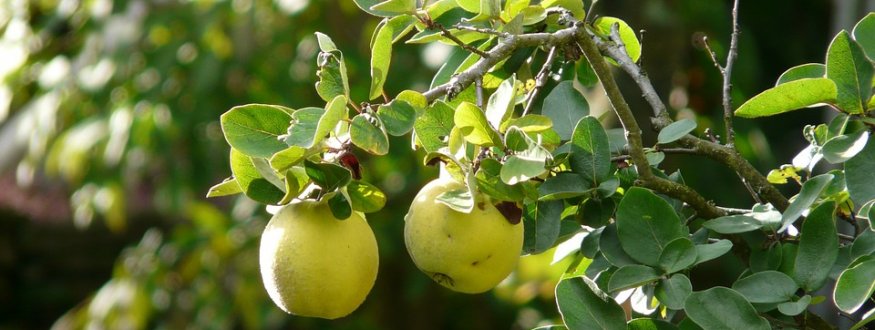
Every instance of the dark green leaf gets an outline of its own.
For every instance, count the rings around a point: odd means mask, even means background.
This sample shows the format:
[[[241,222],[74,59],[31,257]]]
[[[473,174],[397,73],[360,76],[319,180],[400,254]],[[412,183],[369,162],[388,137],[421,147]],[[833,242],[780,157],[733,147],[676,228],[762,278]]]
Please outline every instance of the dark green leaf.
[[[600,237],[604,228],[600,227],[592,231],[586,235],[583,239],[581,243],[580,253],[585,257],[594,260],[599,251],[599,243]]]
[[[830,269],[837,259],[839,246],[834,214],[836,205],[831,201],[822,204],[811,211],[803,223],[798,251],[795,261],[794,277],[801,287],[808,292],[812,292],[820,288],[828,277]]]
[[[614,300],[601,291],[590,279],[583,277],[573,277],[561,280],[556,287],[556,301],[564,323],[570,329],[582,329],[626,330],[625,312]]]
[[[697,257],[696,264],[700,264],[707,261],[715,259],[721,256],[730,251],[733,245],[729,240],[722,239],[714,243],[708,244],[696,245]]]
[[[788,227],[794,223],[816,200],[825,187],[830,183],[834,176],[830,174],[823,174],[812,178],[805,182],[796,198],[783,213],[781,221],[782,225],[778,232],[783,232]]]
[[[232,177],[226,179],[222,182],[211,187],[208,192],[206,196],[207,198],[224,196],[236,194],[243,192],[236,180]]]
[[[784,253],[783,245],[779,243],[774,243],[761,248],[752,248],[751,254],[749,259],[750,269],[753,273],[769,270],[778,270],[784,260],[783,251]],[[795,262],[795,256],[793,260],[791,263]],[[784,244],[788,246],[792,244]]]
[[[526,205],[523,212],[524,218],[524,234],[523,252],[530,254],[538,254],[552,247],[559,234],[561,216],[564,206],[563,201],[548,201],[544,202],[532,203]]]
[[[379,155],[384,155],[388,153],[389,149],[389,144],[388,137],[385,132],[379,127],[380,123],[378,118],[367,113],[363,113],[355,116],[352,121],[349,131],[350,138],[353,144],[362,149],[372,154]]]
[[[766,330],[771,329],[768,321],[758,315],[753,306],[739,293],[726,287],[716,287],[706,290],[692,293],[685,302],[684,309],[690,319],[705,329],[735,329]]]
[[[281,106],[258,104],[251,104],[232,108],[221,116],[221,126],[226,140],[232,148],[236,149],[247,156],[264,158],[269,157],[274,153],[287,147],[278,137],[286,132],[291,118],[289,114],[292,110]]]
[[[656,269],[642,265],[627,265],[619,268],[611,277],[608,285],[609,291],[614,292],[625,289],[637,287],[656,280],[660,277],[660,273]]]
[[[836,305],[839,309],[847,313],[855,313],[872,295],[875,290],[875,259],[870,259],[857,264],[843,271],[837,280],[833,297]]]
[[[661,130],[658,135],[658,143],[663,144],[667,144],[676,141],[693,131],[697,126],[696,120],[690,119],[683,119],[672,123]]]
[[[595,73],[590,64],[585,57],[581,57],[575,64],[576,72],[576,79],[582,86],[587,87],[591,87],[595,86],[598,82],[598,78]]]
[[[586,100],[580,92],[575,89],[571,81],[563,81],[553,88],[544,100],[542,114],[550,118],[553,123],[553,128],[562,140],[571,140],[575,126],[583,117],[589,115],[589,106]]]
[[[715,232],[723,234],[732,234],[748,232],[756,230],[762,227],[764,225],[759,220],[747,215],[731,215],[709,220],[703,223],[703,227],[707,228]]]
[[[849,330],[866,329],[864,326],[874,321],[875,321],[875,309],[870,309],[869,311],[863,314],[862,319],[851,327],[850,326]]]
[[[364,213],[370,213],[379,211],[385,206],[387,199],[386,195],[378,188],[367,182],[354,180],[349,183],[347,190],[350,200],[353,209]]]
[[[597,119],[590,116],[586,116],[579,121],[574,129],[571,142],[572,142],[570,161],[570,165],[573,171],[583,176],[587,183],[591,185],[590,187],[596,186],[607,179],[610,175],[611,163],[610,148],[606,132]]]
[[[548,178],[538,187],[539,196],[539,200],[544,201],[565,199],[584,195],[591,191],[591,188],[586,188],[591,185],[580,175],[573,173],[563,172]]]
[[[325,111],[324,109],[312,107],[296,110],[292,115],[292,121],[290,126],[288,126],[287,135],[285,135],[285,141],[288,146],[298,146],[306,149],[312,147],[315,142],[315,134],[320,120]]]
[[[490,125],[481,109],[475,105],[467,102],[462,102],[456,109],[453,121],[460,130],[465,140],[473,144],[485,147],[494,146],[502,146],[502,141],[495,129]]]
[[[394,136],[400,136],[406,134],[412,130],[416,119],[417,112],[408,102],[396,99],[386,105],[382,105],[378,107],[377,115],[385,126],[387,133]]]
[[[599,249],[606,259],[612,264],[618,267],[626,265],[637,264],[637,262],[623,250],[620,240],[617,233],[616,224],[612,223],[604,227],[599,239]]]
[[[692,241],[685,237],[681,237],[674,240],[665,246],[665,248],[659,258],[659,267],[668,274],[677,272],[687,268],[695,263],[697,259],[697,251]]]
[[[875,173],[875,142],[870,140],[862,151],[855,156],[844,163],[847,188],[852,200],[858,205],[862,205],[875,198],[875,184],[872,184],[872,174]]]
[[[799,287],[793,279],[783,273],[775,271],[763,271],[751,275],[738,280],[733,284],[732,288],[744,296],[749,301],[753,303],[778,303],[790,301]]]
[[[307,176],[306,171],[302,166],[296,166],[284,171],[284,180],[286,192],[282,199],[278,204],[283,205],[287,204],[300,195],[310,182],[309,176]]]
[[[875,13],[870,12],[856,24],[853,30],[854,38],[871,61],[875,61]]]
[[[448,138],[454,125],[453,119],[454,115],[454,109],[442,101],[437,101],[429,108],[415,121],[414,126],[415,133],[420,143],[426,152],[433,152],[447,145]]]
[[[835,102],[837,92],[835,83],[831,80],[827,78],[806,78],[785,83],[764,91],[750,99],[738,108],[735,112],[736,116],[748,118],[753,118],[774,115],[810,106],[821,103],[831,103]]]
[[[616,202],[610,198],[598,199],[592,198],[588,198],[579,206],[577,214],[577,219],[580,224],[595,228],[601,227],[607,224],[612,216],[616,208]]]
[[[230,154],[230,160],[231,170],[237,183],[242,192],[251,199],[264,204],[274,204],[282,199],[285,193],[260,175],[250,157],[232,148]]]
[[[659,257],[667,244],[673,240],[687,235],[685,227],[672,207],[664,200],[649,190],[637,187],[631,187],[619,204],[616,215],[617,230],[620,241],[624,250],[633,258],[641,263],[652,266],[659,266]]]
[[[323,192],[326,193],[331,192],[340,187],[345,186],[351,181],[351,173],[344,167],[331,163],[316,163],[306,160],[305,159],[304,166],[307,174],[313,181],[317,185],[322,188]]]
[[[337,192],[332,198],[328,200],[328,205],[333,216],[340,220],[344,220],[350,217],[352,213],[352,209],[349,202],[343,194]]]
[[[793,67],[785,71],[777,80],[776,86],[782,84],[792,81],[807,78],[823,78],[826,73],[826,66],[819,63],[807,63],[809,64],[804,64]]]
[[[665,306],[669,309],[679,310],[684,308],[684,303],[687,298],[692,292],[692,286],[688,277],[683,274],[680,273],[672,275],[669,279],[662,279],[657,286],[655,292],[655,297]]]
[[[785,315],[792,316],[798,315],[805,311],[811,302],[812,298],[810,295],[806,295],[796,301],[785,302],[778,305],[777,307],[780,313]]]
[[[875,232],[870,227],[870,230],[865,231],[858,235],[851,246],[850,251],[850,258],[853,260],[863,256],[875,254]]]
[[[522,201],[525,197],[525,193],[521,185],[509,185],[500,180],[500,172],[502,165],[496,159],[486,158],[481,161],[479,169],[475,176],[480,191],[496,200],[503,201]]]
[[[872,64],[867,58],[858,44],[853,40],[848,32],[843,30],[834,38],[829,47],[826,60],[826,77],[835,82],[837,88],[836,105],[842,110],[848,113],[855,114],[863,113],[866,103],[871,95],[872,89],[873,69]]]

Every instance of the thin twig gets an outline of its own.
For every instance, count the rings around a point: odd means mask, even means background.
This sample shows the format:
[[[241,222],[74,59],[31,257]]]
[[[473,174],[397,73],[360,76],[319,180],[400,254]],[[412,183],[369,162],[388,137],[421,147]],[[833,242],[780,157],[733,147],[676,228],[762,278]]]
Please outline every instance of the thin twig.
[[[595,6],[597,5],[599,1],[597,0],[593,0],[593,1],[587,11],[584,20],[586,22],[590,22],[591,16],[594,11]]]
[[[741,174],[736,171],[736,173],[743,185],[748,191],[751,196],[755,201],[756,203],[763,204],[763,202],[759,195],[759,194]]]
[[[745,214],[753,212],[751,211],[753,210],[745,209],[734,208],[724,207],[719,207],[718,205],[718,208],[724,211],[729,214]]]
[[[725,144],[731,148],[735,149],[735,136],[732,122],[733,118],[733,112],[731,92],[732,87],[731,78],[733,67],[738,54],[738,37],[739,33],[738,16],[738,9],[740,0],[735,0],[733,4],[732,15],[732,31],[729,51],[727,55],[726,63],[723,70],[723,96],[724,118],[726,139]]]
[[[511,34],[506,32],[498,31],[493,29],[476,27],[460,24],[454,24],[454,28],[461,30],[465,30],[470,31],[497,36],[502,38],[506,38],[511,36]]]
[[[522,111],[522,116],[525,116],[531,109],[535,99],[539,91],[545,84],[556,55],[558,47],[554,46],[550,50],[546,59],[541,69],[535,78],[535,86],[526,98],[527,102],[523,112]]]
[[[431,25],[427,22],[423,22],[431,29],[436,29],[440,31],[441,35],[449,39],[464,49],[468,51],[476,54],[484,58],[488,58],[489,54],[483,51],[465,43],[459,39],[455,36],[448,30],[439,23],[431,21]]]
[[[682,154],[701,155],[701,153],[695,149],[683,148],[661,148],[657,150],[669,154]],[[622,154],[617,156],[612,157],[611,160],[613,162],[628,160],[631,158],[628,154]]]
[[[725,73],[725,70],[723,66],[722,66],[717,58],[717,55],[715,51],[710,47],[710,43],[708,38],[706,35],[702,36],[702,42],[706,50],[709,55],[712,62],[721,74],[722,77]]]

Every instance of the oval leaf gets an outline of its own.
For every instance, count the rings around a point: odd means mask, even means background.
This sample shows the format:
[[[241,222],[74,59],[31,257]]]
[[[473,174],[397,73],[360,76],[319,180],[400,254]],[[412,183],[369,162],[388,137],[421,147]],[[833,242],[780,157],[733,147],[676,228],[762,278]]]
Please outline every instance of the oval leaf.
[[[776,86],[782,84],[792,81],[807,78],[821,78],[825,76],[826,72],[826,66],[819,63],[807,63],[809,64],[804,64],[793,67],[785,71],[777,80]]]
[[[875,13],[871,12],[856,24],[853,30],[854,38],[871,61],[875,61]]]
[[[632,187],[621,201],[617,210],[616,219],[618,235],[623,248],[631,257],[641,263],[652,266],[658,266],[660,256],[665,247],[672,241],[687,235],[685,227],[672,207],[664,200],[649,190],[638,187]]]
[[[771,329],[768,321],[758,315],[755,309],[740,293],[725,287],[716,287],[706,290],[692,293],[685,302],[685,310],[689,318],[704,329],[735,329],[766,330]]]
[[[398,136],[404,135],[412,130],[415,122],[417,113],[413,106],[405,101],[396,99],[386,105],[380,105],[377,112],[377,116],[379,117],[386,128],[386,131],[389,135]]]
[[[550,248],[555,242],[559,235],[561,216],[564,209],[564,203],[561,201],[548,201],[544,202],[532,203],[526,205],[523,213],[524,217],[524,234],[523,253],[538,254]]]
[[[846,178],[847,188],[852,200],[858,205],[862,205],[871,200],[875,199],[875,185],[871,181],[872,173],[875,173],[875,142],[869,141],[862,151],[855,156],[844,163],[844,166]]]
[[[281,106],[258,104],[250,104],[235,107],[221,115],[221,126],[226,140],[231,147],[248,156],[254,157],[267,158],[274,153],[288,147],[278,137],[286,133],[291,119],[290,114],[293,110]]]
[[[839,245],[834,214],[836,204],[832,200],[822,204],[810,212],[802,226],[800,241],[795,261],[793,276],[803,289],[808,292],[812,292],[820,288],[828,277],[830,270],[838,257]]]
[[[836,85],[832,80],[825,78],[806,78],[785,83],[764,91],[750,99],[739,107],[735,112],[736,116],[748,118],[753,118],[774,115],[799,109],[821,103],[830,103],[835,102],[837,90]]]
[[[232,173],[242,192],[251,199],[264,204],[274,204],[282,199],[285,193],[260,175],[259,172],[253,163],[250,157],[232,148],[230,154],[230,164]]]
[[[604,129],[596,118],[589,116],[583,118],[577,123],[572,136],[571,145],[570,166],[574,172],[580,174],[594,187],[604,181],[610,176],[611,164],[611,159],[610,148],[607,135]]]
[[[449,135],[454,126],[454,109],[442,101],[437,101],[420,116],[414,123],[414,131],[418,141],[425,151],[429,153],[434,152],[442,147],[447,145]]]
[[[785,315],[792,316],[798,315],[805,311],[811,302],[812,298],[810,295],[806,295],[796,301],[782,303],[777,306],[779,312]]]
[[[730,251],[733,245],[729,240],[722,239],[710,244],[706,244],[696,245],[697,257],[695,264],[699,264],[707,261],[715,259],[721,256]]]
[[[570,329],[593,329],[626,330],[625,312],[614,300],[601,291],[593,281],[584,277],[573,277],[561,280],[556,287],[556,301],[564,323]]]
[[[358,147],[372,154],[379,155],[384,155],[388,153],[389,149],[389,144],[388,137],[384,131],[378,127],[379,123],[379,119],[369,114],[365,113],[354,116],[349,131],[351,142]]]
[[[496,131],[488,122],[485,115],[480,108],[473,104],[468,102],[462,102],[456,109],[453,120],[456,126],[460,129],[462,134],[466,141],[483,147],[496,146],[502,146],[501,139]]]
[[[589,106],[586,100],[580,92],[575,89],[571,81],[563,81],[553,88],[544,100],[542,110],[542,114],[550,118],[553,123],[553,128],[562,140],[570,140],[572,136],[575,126],[583,117],[589,115]]]
[[[842,163],[852,158],[861,151],[862,151],[867,143],[869,136],[869,131],[861,131],[848,135],[843,135],[837,136],[831,139],[824,144],[821,150],[824,159],[833,164],[837,164]]]
[[[655,297],[667,308],[675,310],[679,310],[684,308],[684,303],[687,298],[692,292],[692,284],[687,276],[681,273],[672,275],[669,279],[662,279],[657,286],[655,292]]]
[[[608,285],[609,291],[614,292],[625,289],[637,287],[656,280],[660,277],[660,273],[656,269],[642,265],[625,265],[616,270],[611,277]]]
[[[347,188],[347,192],[350,198],[351,205],[354,210],[366,213],[370,213],[379,211],[385,206],[387,199],[386,195],[378,188],[368,182],[355,180],[350,182]]]
[[[605,16],[597,19],[593,24],[596,30],[596,32],[603,36],[610,36],[613,24],[618,24],[618,28],[619,36],[625,47],[627,53],[633,62],[637,62],[641,54],[641,45],[636,35],[636,32],[625,22],[618,18]]]
[[[847,313],[854,313],[868,300],[875,290],[875,259],[870,259],[845,270],[841,274],[837,280],[833,297],[837,307],[841,310]]]
[[[743,295],[749,301],[753,303],[777,303],[790,301],[799,287],[794,280],[785,274],[777,271],[762,271],[740,279],[733,284],[732,288]]]
[[[659,258],[659,267],[668,274],[674,273],[684,269],[694,264],[697,259],[697,251],[692,241],[686,237],[682,237],[674,240],[669,243],[662,252]]]
[[[842,110],[848,113],[855,114],[863,113],[866,103],[871,95],[873,74],[873,68],[872,64],[865,55],[859,45],[851,38],[849,32],[842,30],[833,40],[828,49],[826,61],[826,77],[835,82],[837,88],[836,105]]]
[[[831,182],[834,177],[832,174],[822,174],[807,180],[802,186],[799,193],[794,201],[787,208],[782,215],[780,232],[782,232],[791,225],[812,205],[823,190]]]
[[[750,216],[744,215],[732,215],[730,216],[726,216],[709,220],[703,223],[703,227],[707,228],[715,232],[723,234],[734,234],[748,232],[756,230],[762,227],[764,225],[760,221]]]
[[[691,119],[683,119],[672,123],[661,130],[658,135],[658,143],[663,144],[667,144],[675,141],[681,138],[694,130],[697,126],[696,120]]]

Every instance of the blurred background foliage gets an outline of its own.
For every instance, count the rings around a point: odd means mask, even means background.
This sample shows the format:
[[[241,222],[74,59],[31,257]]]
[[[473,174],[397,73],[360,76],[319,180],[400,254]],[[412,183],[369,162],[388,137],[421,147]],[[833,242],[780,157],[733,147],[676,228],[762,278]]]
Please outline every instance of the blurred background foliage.
[[[351,1],[265,0],[0,0],[0,306],[0,329],[48,328],[331,328],[366,329],[529,328],[556,317],[552,288],[568,262],[553,263],[553,252],[523,258],[517,272],[494,292],[470,296],[444,290],[414,268],[402,241],[403,216],[414,193],[437,172],[423,166],[404,138],[394,141],[389,156],[363,159],[364,176],[388,193],[387,208],[368,217],[378,239],[381,259],[377,284],[362,307],[350,317],[331,322],[287,316],[267,299],[257,269],[258,239],[268,217],[260,205],[241,197],[205,200],[206,189],[230,175],[226,146],[218,123],[219,115],[233,106],[248,103],[279,104],[295,108],[323,105],[314,89],[317,47],[313,31],[325,32],[345,53],[354,100],[363,100],[368,92],[368,41],[378,20],[359,11]],[[700,45],[705,34],[720,55],[728,45],[730,0],[611,0],[598,3],[598,14],[622,17],[635,28],[645,29],[643,65],[678,116],[696,116],[700,127],[715,127],[720,113],[720,76]],[[736,103],[772,85],[782,70],[801,63],[822,62],[830,36],[875,9],[875,1],[857,0],[741,1],[741,54],[734,73]],[[788,161],[803,145],[800,126],[823,120],[824,113],[812,110],[765,120],[737,121],[739,149],[764,172]],[[743,205],[750,202],[734,174],[702,158],[673,156],[665,163],[669,169],[681,168],[688,183],[722,205]],[[391,96],[404,89],[424,90],[448,53],[446,46],[397,46],[386,90]],[[630,82],[621,75],[630,103],[645,118],[648,111]],[[590,104],[608,110],[597,93],[590,93]]]

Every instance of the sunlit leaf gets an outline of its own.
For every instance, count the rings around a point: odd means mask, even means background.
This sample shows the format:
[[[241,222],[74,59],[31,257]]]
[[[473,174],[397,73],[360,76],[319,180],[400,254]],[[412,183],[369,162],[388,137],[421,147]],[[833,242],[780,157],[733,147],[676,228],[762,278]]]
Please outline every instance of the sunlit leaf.
[[[206,196],[207,198],[224,196],[237,194],[242,192],[242,190],[234,177],[226,179],[222,182],[211,187],[208,192]]]
[[[872,94],[873,66],[857,43],[851,38],[849,33],[843,30],[834,38],[829,47],[826,60],[826,77],[835,82],[837,88],[836,105],[842,110],[848,113],[855,114],[863,113],[867,101]]]
[[[318,124],[326,110],[319,108],[310,107],[296,110],[292,115],[292,120],[291,124],[288,128],[287,133],[284,137],[286,144],[290,146],[298,146],[304,148],[309,148],[313,146],[315,142],[315,136]]]
[[[386,195],[377,187],[364,181],[352,180],[347,187],[347,192],[350,198],[352,209],[365,213],[370,213],[379,211],[385,206],[387,199]]]
[[[843,271],[836,282],[834,294],[833,298],[837,307],[841,310],[847,313],[853,313],[859,309],[871,296],[875,290],[875,259],[868,260],[857,264]]]
[[[855,40],[866,54],[871,61],[875,61],[875,13],[870,12],[856,24],[853,30],[853,35]]]
[[[351,173],[344,167],[331,163],[317,163],[305,160],[304,165],[307,175],[311,178],[314,183],[323,189],[323,192],[331,192],[340,187],[347,185],[351,179]]]
[[[490,125],[485,115],[480,108],[473,104],[466,102],[462,102],[456,109],[454,116],[454,123],[461,131],[462,136],[470,143],[484,147],[493,146],[503,146],[502,141],[495,129]]]
[[[807,78],[823,78],[826,73],[826,67],[824,64],[816,63],[809,63],[792,67],[784,72],[778,79],[775,86],[792,81]]]
[[[350,138],[353,144],[362,149],[374,155],[384,155],[388,153],[389,149],[389,141],[385,131],[380,128],[379,120],[375,116],[365,113],[354,116],[349,129]]]
[[[385,126],[388,134],[395,136],[400,136],[410,132],[413,128],[416,118],[417,111],[406,101],[396,99],[388,104],[379,106],[377,113],[377,115]]]
[[[756,230],[762,227],[764,225],[759,220],[747,215],[730,215],[709,220],[703,223],[703,227],[707,228],[721,234],[734,234],[748,232]]]
[[[237,183],[244,194],[251,199],[264,204],[274,204],[282,199],[285,193],[260,175],[250,157],[232,148],[230,154],[230,160],[231,170]]]
[[[641,45],[634,30],[624,21],[615,17],[604,16],[597,19],[593,24],[593,26],[598,34],[607,37],[611,35],[613,25],[617,24],[619,28],[618,30],[619,36],[625,47],[627,53],[633,62],[637,62],[641,55]]]
[[[227,142],[235,149],[246,155],[253,157],[269,157],[274,153],[288,147],[278,137],[286,133],[291,118],[289,114],[292,110],[281,106],[258,104],[250,104],[232,108],[221,116],[221,127]]]
[[[454,109],[442,101],[437,101],[429,108],[414,122],[414,130],[417,137],[423,148],[427,152],[434,152],[446,145],[451,131],[454,126],[453,117],[454,119]]]
[[[844,166],[846,178],[847,188],[852,200],[858,205],[862,205],[870,200],[875,199],[875,184],[872,184],[872,174],[875,173],[875,142],[870,140],[861,152],[845,162]]]
[[[796,198],[787,208],[783,213],[781,221],[782,225],[778,232],[782,232],[791,225],[811,206],[834,177],[832,174],[823,174],[812,178],[805,182]]]
[[[736,116],[748,118],[753,118],[774,115],[810,106],[821,103],[831,103],[835,102],[837,93],[836,84],[831,80],[827,78],[806,78],[785,83],[764,91],[750,99],[739,107],[735,112]]]

